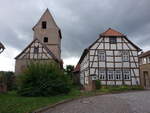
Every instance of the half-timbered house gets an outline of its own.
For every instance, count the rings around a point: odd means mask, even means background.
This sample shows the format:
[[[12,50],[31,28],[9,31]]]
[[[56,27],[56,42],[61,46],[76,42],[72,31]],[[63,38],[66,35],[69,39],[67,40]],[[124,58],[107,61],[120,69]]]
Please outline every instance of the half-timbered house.
[[[127,36],[113,29],[109,28],[109,29],[99,35],[99,38],[92,44],[87,48],[84,51],[78,63],[79,65],[80,63],[80,81],[83,86],[84,86],[90,83],[90,77],[92,81],[96,80],[100,80],[102,85],[140,85],[140,81],[139,72],[140,74],[139,66],[139,62],[138,55],[141,50],[141,49],[128,39]]]
[[[14,59],[16,59],[15,72],[17,74],[21,73],[26,67],[28,63],[35,61],[42,62],[51,62],[53,61],[57,63],[61,66],[62,66],[61,53],[61,32],[59,28],[55,22],[51,14],[48,9],[47,9],[41,17],[39,21],[37,23],[33,28],[34,33],[33,40],[19,55]]]

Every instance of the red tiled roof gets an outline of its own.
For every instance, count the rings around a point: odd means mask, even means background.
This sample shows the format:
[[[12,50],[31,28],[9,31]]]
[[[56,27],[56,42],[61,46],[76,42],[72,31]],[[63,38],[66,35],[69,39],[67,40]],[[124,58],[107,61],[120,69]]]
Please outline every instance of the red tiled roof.
[[[108,29],[104,32],[99,35],[101,36],[125,36],[125,35],[111,28]]]
[[[80,64],[77,64],[73,72],[77,72],[80,71]]]
[[[143,53],[141,53],[139,57],[143,57],[150,56],[150,50],[148,51],[147,51]]]

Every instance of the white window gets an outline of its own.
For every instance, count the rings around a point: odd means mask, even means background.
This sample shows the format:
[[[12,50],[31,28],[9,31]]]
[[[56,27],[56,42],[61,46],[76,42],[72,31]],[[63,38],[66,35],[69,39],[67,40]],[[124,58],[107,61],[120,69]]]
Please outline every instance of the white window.
[[[109,70],[107,71],[108,79],[109,80],[114,80],[114,71],[113,70]]]
[[[115,70],[115,79],[118,80],[122,80],[122,74],[121,70],[117,69],[119,70]]]
[[[129,52],[127,51],[123,51],[122,53],[123,61],[129,61]]]
[[[130,70],[129,69],[125,69],[124,71],[123,69],[123,74],[124,80],[130,80]]]
[[[105,52],[103,51],[98,50],[100,51],[98,51],[99,61],[105,61]]]
[[[105,80],[106,78],[106,73],[104,69],[100,69],[99,72],[99,79],[101,80]]]

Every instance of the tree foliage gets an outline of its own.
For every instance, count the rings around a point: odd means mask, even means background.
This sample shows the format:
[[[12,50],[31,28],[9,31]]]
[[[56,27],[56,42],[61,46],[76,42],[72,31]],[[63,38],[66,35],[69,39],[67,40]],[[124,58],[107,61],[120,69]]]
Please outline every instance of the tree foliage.
[[[59,66],[54,63],[33,63],[29,64],[22,74],[18,76],[18,80],[19,84],[18,93],[23,96],[48,96],[61,94],[68,93],[70,91],[71,87],[70,81],[68,76],[64,74],[63,70],[60,69]]]

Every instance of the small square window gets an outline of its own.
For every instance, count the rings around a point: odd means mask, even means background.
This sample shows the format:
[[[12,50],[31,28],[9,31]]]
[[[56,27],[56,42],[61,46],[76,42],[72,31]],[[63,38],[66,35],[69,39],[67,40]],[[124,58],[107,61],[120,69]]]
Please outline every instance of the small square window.
[[[44,37],[43,42],[46,43],[48,42],[48,37]]]
[[[45,29],[47,28],[47,24],[46,21],[43,21],[42,24],[42,28]]]
[[[129,61],[129,52],[127,51],[122,51],[123,62],[124,61],[126,62]]]
[[[109,36],[109,40],[110,44],[116,44],[117,42],[117,40],[115,36],[111,36],[110,38]]]
[[[100,50],[98,50],[99,61],[105,61],[105,52]]]

